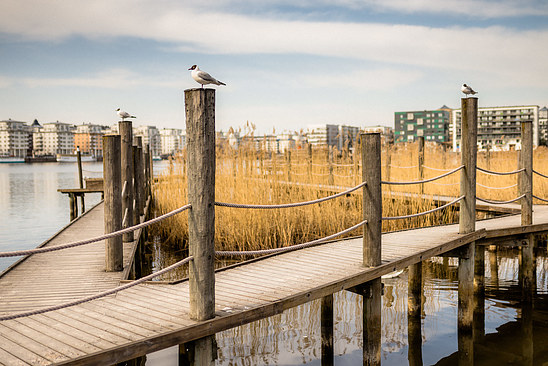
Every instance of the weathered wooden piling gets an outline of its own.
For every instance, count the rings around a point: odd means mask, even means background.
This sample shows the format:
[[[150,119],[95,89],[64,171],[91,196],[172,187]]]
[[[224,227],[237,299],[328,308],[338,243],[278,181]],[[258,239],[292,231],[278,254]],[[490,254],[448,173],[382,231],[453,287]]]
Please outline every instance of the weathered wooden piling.
[[[521,225],[531,225],[533,221],[532,199],[533,181],[533,135],[532,122],[529,121],[521,123],[521,147],[519,165],[519,169],[525,169],[519,175],[519,195],[525,195],[521,200]],[[526,245],[521,246],[520,259],[520,275],[521,285],[524,295],[524,300],[529,301],[531,298],[531,292],[536,286],[534,250],[535,240],[534,234],[528,234],[525,241]]]
[[[417,142],[418,140],[418,164],[419,180],[423,180],[424,178],[424,145],[425,141],[424,140],[424,136],[419,136]],[[420,194],[424,194],[424,184],[422,183],[418,186],[420,186]]]
[[[81,152],[79,146],[77,148],[77,162],[78,168],[79,184],[79,188],[82,189],[84,188],[83,177],[82,163],[81,156]],[[85,201],[84,194],[80,194],[81,204],[81,213],[83,214],[85,211]]]
[[[460,189],[464,199],[460,200],[459,223],[459,233],[466,234],[475,231],[476,199],[476,173],[477,151],[477,98],[461,98],[461,105],[461,162],[464,167],[461,172]],[[474,276],[475,250],[475,241],[462,247],[459,257],[458,276],[459,283],[458,288],[458,336],[459,364],[473,364],[473,352]]]
[[[381,245],[382,211],[381,176],[381,146],[380,133],[360,133],[362,160],[362,179],[366,184],[363,189],[363,218],[368,221],[364,224],[363,235],[363,265],[367,267],[373,267],[381,264]],[[379,278],[363,284],[363,355],[364,365],[380,365],[381,357],[381,320],[382,288],[381,279]]]
[[[76,198],[74,193],[69,193],[69,207],[70,217],[70,221],[73,221],[77,216],[77,205]]]
[[[422,340],[421,327],[422,287],[422,261],[408,267],[408,355],[409,365],[422,366]]]
[[[122,226],[121,171],[121,139],[120,135],[103,135],[103,163],[104,185],[104,219],[105,233],[108,233],[120,230]],[[123,268],[123,257],[122,236],[117,236],[105,240],[105,267],[106,271],[121,271]]]
[[[119,133],[121,137],[121,173],[122,187],[126,186],[123,190],[122,205],[122,214],[125,219],[123,223],[123,229],[134,225],[133,203],[134,197],[134,183],[133,142],[132,121],[120,121],[118,125]],[[123,235],[123,241],[130,242],[134,240],[134,232],[130,232]]]
[[[334,363],[333,333],[334,322],[333,315],[333,294],[326,296],[322,298],[321,303],[321,366],[332,366]]]

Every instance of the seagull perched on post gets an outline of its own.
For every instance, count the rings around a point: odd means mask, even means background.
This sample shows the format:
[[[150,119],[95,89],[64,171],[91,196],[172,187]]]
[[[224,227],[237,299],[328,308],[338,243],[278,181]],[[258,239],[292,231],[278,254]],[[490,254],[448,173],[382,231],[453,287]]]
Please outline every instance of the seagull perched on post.
[[[465,84],[463,84],[461,88],[461,90],[466,96],[473,95],[477,94],[477,92],[473,90],[470,86],[468,86]]]
[[[198,66],[197,65],[193,65],[187,70],[191,70],[191,75],[194,80],[203,86],[204,85],[210,84],[221,85],[226,85],[226,84],[213,78],[210,74],[204,71],[200,70]]]
[[[135,118],[137,117],[133,116],[126,112],[121,110],[119,107],[117,110],[116,108],[117,113],[122,119],[123,122],[125,118]]]

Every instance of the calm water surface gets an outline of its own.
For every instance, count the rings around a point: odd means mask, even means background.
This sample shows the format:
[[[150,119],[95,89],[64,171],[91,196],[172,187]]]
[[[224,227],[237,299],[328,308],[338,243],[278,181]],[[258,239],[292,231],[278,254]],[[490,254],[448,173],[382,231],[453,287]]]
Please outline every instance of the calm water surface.
[[[498,271],[491,271],[489,256],[486,255],[485,337],[479,344],[477,365],[525,364],[522,343],[531,341],[523,336],[525,330],[532,330],[534,355],[533,364],[540,365],[548,362],[548,262],[545,247],[537,253],[537,292],[533,309],[523,305],[517,279],[519,271],[517,251],[499,252],[497,259]],[[34,248],[69,222],[69,201],[67,196],[57,192],[57,188],[73,188],[79,185],[76,164],[43,163],[39,164],[0,164],[0,251]],[[218,354],[217,365],[321,365],[320,336],[320,302],[314,301],[289,310],[279,315],[217,334]],[[436,260],[424,264],[424,303],[422,321],[422,357],[424,365],[457,365],[457,276],[456,261]],[[382,365],[408,365],[407,312],[407,273],[403,272],[399,277],[383,280],[385,286],[382,315]],[[353,293],[341,292],[334,296],[334,349],[336,365],[362,365],[362,299]],[[150,243],[149,262],[153,271],[177,261],[182,253],[164,249],[159,241]],[[177,348],[147,355],[147,365],[177,365]],[[103,163],[83,163],[84,174],[89,177],[99,177]],[[100,201],[100,194],[86,195],[86,207],[90,207]],[[16,260],[0,258],[0,271],[6,268]],[[170,279],[187,276],[184,272],[169,275]],[[154,167],[156,173],[166,165],[161,163]]]

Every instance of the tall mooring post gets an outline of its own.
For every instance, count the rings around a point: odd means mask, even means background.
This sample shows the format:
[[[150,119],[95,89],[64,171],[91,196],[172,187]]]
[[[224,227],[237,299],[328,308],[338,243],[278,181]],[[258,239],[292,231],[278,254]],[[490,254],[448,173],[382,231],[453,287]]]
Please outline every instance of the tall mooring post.
[[[105,233],[109,233],[120,230],[122,226],[121,171],[121,139],[119,135],[103,135],[103,163],[104,185],[104,221]],[[117,236],[105,240],[105,267],[106,271],[121,271],[123,268],[123,257],[122,236]]]
[[[121,138],[121,178],[123,190],[122,201],[122,214],[125,219],[123,223],[123,229],[134,225],[133,205],[134,195],[134,175],[133,152],[133,142],[132,121],[120,121],[118,125],[119,131]],[[123,235],[123,241],[130,242],[134,240],[134,232],[130,232]]]
[[[419,136],[417,142],[418,140],[418,162],[419,180],[423,180],[424,178],[424,146],[425,141],[424,140],[424,136]],[[424,183],[420,183],[420,194],[424,194]]]
[[[521,147],[519,164],[519,168],[524,170],[519,174],[519,195],[525,195],[521,200],[521,225],[531,225],[533,222],[532,197],[533,185],[533,136],[532,121],[521,122]],[[527,235],[526,245],[521,247],[520,257],[521,285],[524,295],[524,300],[530,300],[532,292],[536,286],[535,281],[534,239],[535,240],[534,234]]]
[[[362,160],[362,179],[366,184],[363,189],[363,218],[368,221],[364,224],[363,235],[363,264],[366,268],[381,265],[381,245],[382,211],[381,176],[381,141],[379,133],[360,133]],[[364,284],[363,289],[363,365],[380,365],[381,359],[381,306],[382,300],[381,279],[377,278]]]
[[[215,227],[215,129],[215,89],[185,89],[186,130],[187,136],[188,182],[188,201],[191,206],[188,217],[189,235],[189,255],[195,258],[189,264],[190,318],[201,321],[211,319],[215,314],[215,284],[214,263],[215,251],[214,247]],[[195,365],[208,365],[213,362],[216,353],[215,342],[215,336],[199,339],[194,342]]]
[[[461,163],[464,167],[461,173],[460,190],[464,199],[460,200],[459,223],[459,233],[464,234],[475,232],[476,202],[476,173],[477,151],[477,114],[478,98],[461,98]],[[458,335],[459,365],[469,365],[473,363],[473,351],[474,277],[475,249],[475,242],[462,247],[459,258],[458,275]]]

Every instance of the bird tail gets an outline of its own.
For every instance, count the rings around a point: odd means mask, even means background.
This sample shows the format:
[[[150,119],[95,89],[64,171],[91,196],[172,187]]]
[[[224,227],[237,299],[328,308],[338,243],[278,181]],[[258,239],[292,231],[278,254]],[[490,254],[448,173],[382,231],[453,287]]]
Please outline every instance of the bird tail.
[[[222,85],[226,86],[226,84],[220,81],[218,81],[218,85]]]
[[[130,116],[127,118],[138,118],[135,116]]]

